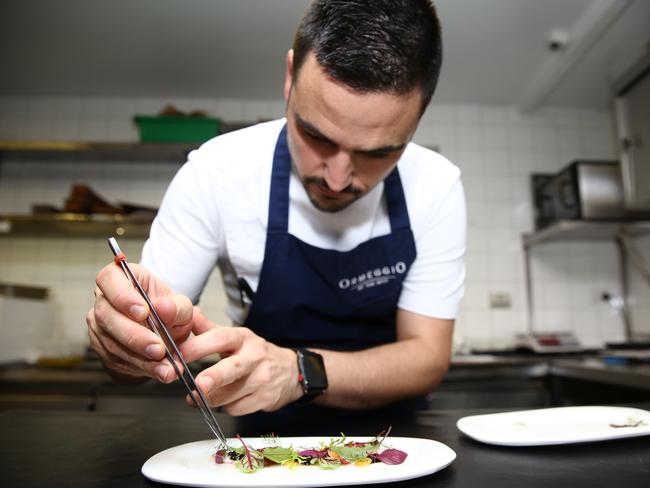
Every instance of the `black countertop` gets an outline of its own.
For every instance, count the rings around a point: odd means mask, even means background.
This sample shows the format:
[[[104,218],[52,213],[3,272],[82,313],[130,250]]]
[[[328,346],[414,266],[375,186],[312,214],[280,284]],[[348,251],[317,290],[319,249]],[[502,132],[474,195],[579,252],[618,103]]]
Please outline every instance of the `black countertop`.
[[[506,448],[482,444],[465,437],[455,426],[457,419],[477,411],[431,411],[421,413],[415,418],[389,418],[370,414],[342,416],[319,414],[302,414],[237,418],[218,415],[226,435],[257,436],[271,431],[283,436],[315,435],[338,436],[342,431],[349,435],[373,435],[391,422],[393,428],[391,435],[430,438],[446,444],[458,454],[451,466],[433,475],[383,486],[430,487],[525,487],[555,488],[586,486],[591,488],[619,486],[628,488],[647,487],[650,480],[650,437],[640,437],[621,440],[559,446]],[[141,465],[152,455],[172,446],[208,438],[206,427],[195,412],[167,413],[164,403],[147,415],[115,415],[87,412],[6,411],[0,414],[0,478],[3,486],[127,487],[164,486],[148,481],[140,472]],[[649,410],[650,402],[633,406]]]
[[[608,364],[599,359],[591,358],[585,358],[578,360],[562,359],[553,361],[550,365],[550,375],[565,378],[571,378],[646,390],[650,391],[650,363],[612,364]]]
[[[206,428],[199,417],[184,404],[181,385],[161,385],[153,382],[137,387],[113,385],[97,363],[85,364],[69,369],[20,366],[0,368],[0,486],[162,486],[147,480],[140,473],[141,466],[152,455],[172,446],[207,438]],[[389,425],[393,426],[392,435],[430,438],[444,443],[456,451],[458,457],[451,466],[436,474],[396,484],[413,487],[507,487],[511,486],[540,487],[553,483],[553,488],[570,487],[650,486],[650,436],[598,443],[547,447],[509,448],[480,444],[462,435],[454,425],[463,416],[505,409],[471,410],[466,405],[458,409],[420,412],[416,418],[389,418],[382,415],[332,415],[256,416],[237,419],[220,414],[224,433],[255,436],[271,432],[284,436],[309,435],[372,435]],[[632,387],[641,392],[634,406],[650,411],[650,364],[609,365],[593,357],[473,357],[456,359],[445,381],[483,385],[490,392],[489,380],[495,377],[535,378],[545,383],[549,380],[586,382],[588,390],[599,390],[608,385]],[[62,392],[60,400],[53,397]],[[44,399],[34,399],[42,393]]]
[[[558,356],[550,355],[481,355],[455,356],[445,379],[460,379],[470,376],[474,378],[492,376],[500,373],[513,376],[541,377],[548,375],[582,379],[650,390],[650,362],[621,364],[609,364],[595,355]],[[72,388],[76,386],[98,386],[112,384],[110,379],[97,360],[89,360],[72,367],[50,367],[37,365],[19,364],[0,366],[0,385],[18,384],[27,385],[44,385],[53,384],[66,385]],[[195,363],[193,369],[196,372],[208,366]]]
[[[440,388],[433,394],[432,409],[555,406],[577,404],[606,404],[650,401],[650,363],[608,364],[595,355],[573,356],[504,355],[472,355],[456,357]],[[179,383],[164,385],[151,381],[139,386],[114,385],[97,360],[90,359],[72,367],[47,367],[36,365],[14,365],[0,367],[0,411],[27,408],[82,410],[102,410],[104,406],[120,398],[133,402],[135,398],[180,397],[185,393]],[[502,394],[504,385],[514,392],[535,386],[538,391],[522,396],[524,403],[516,403],[510,394],[500,397],[494,389],[498,385]],[[483,395],[479,402],[464,401],[459,389],[469,396]],[[194,364],[195,374],[206,365]],[[447,395],[450,391],[455,393],[452,398]],[[578,390],[581,395],[573,395]]]

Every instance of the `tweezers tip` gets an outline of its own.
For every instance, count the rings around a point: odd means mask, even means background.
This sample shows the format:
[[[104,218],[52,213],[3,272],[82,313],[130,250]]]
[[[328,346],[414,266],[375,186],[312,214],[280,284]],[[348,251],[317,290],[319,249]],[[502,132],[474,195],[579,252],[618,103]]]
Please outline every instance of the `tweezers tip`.
[[[107,239],[109,247],[116,256],[121,252],[120,248],[115,238],[111,236]]]

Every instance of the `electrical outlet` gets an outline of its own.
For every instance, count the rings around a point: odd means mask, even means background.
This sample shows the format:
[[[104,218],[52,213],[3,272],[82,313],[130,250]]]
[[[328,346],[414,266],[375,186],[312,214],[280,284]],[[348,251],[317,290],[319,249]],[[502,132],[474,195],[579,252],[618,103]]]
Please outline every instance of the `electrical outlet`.
[[[491,292],[489,295],[489,300],[490,308],[511,308],[511,297],[509,293],[503,292]]]

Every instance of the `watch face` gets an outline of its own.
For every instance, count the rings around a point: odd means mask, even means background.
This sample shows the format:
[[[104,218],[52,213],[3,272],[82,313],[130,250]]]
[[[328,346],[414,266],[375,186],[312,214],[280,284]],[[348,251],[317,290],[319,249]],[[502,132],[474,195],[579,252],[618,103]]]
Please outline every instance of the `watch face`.
[[[304,380],[304,385],[310,390],[314,389],[323,390],[327,388],[328,384],[323,361],[321,355],[308,351],[302,351],[299,355],[300,367]]]

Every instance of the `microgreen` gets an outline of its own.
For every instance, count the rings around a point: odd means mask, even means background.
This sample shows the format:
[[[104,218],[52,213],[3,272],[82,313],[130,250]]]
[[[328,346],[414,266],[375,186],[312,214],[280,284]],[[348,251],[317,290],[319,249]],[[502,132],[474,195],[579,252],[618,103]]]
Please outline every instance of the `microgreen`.
[[[265,435],[261,436],[265,443],[272,447],[276,447],[280,445],[278,437],[273,433]]]
[[[216,464],[234,463],[235,467],[245,473],[253,473],[258,471],[266,465],[280,465],[293,470],[302,465],[309,466],[317,466],[323,469],[334,469],[344,465],[353,464],[357,466],[365,466],[375,463],[382,463],[391,465],[400,464],[406,459],[407,453],[397,449],[391,448],[382,449],[382,445],[390,432],[390,428],[377,435],[374,439],[365,442],[349,441],[343,432],[339,438],[332,438],[328,444],[321,442],[319,448],[303,448],[296,450],[293,446],[285,447],[281,446],[278,437],[272,434],[262,437],[269,447],[254,449],[247,445],[241,437],[237,436],[242,446],[238,447],[227,446],[215,452],[215,460]]]
[[[238,434],[237,439],[242,443],[245,455],[235,462],[235,467],[245,473],[252,473],[261,469],[264,465],[264,458],[261,453],[250,448]]]
[[[330,449],[341,457],[349,462],[354,462],[368,457],[370,453],[374,453],[377,449],[377,446],[369,443],[368,444],[358,445],[354,445],[334,446],[330,448]]]
[[[278,447],[271,447],[263,449],[261,453],[265,458],[277,464],[281,464],[294,461],[299,462],[303,460],[298,453],[291,447]]]

